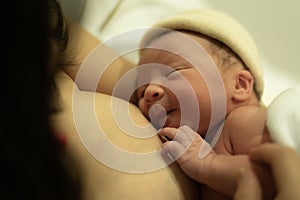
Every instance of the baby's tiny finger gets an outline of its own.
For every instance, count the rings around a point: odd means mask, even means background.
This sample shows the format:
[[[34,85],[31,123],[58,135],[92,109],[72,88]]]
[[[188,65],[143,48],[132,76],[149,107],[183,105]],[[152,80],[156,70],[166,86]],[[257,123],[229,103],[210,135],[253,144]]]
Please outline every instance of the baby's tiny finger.
[[[179,143],[186,149],[192,144],[192,140],[189,135],[191,134],[185,131],[187,130],[183,129],[182,128],[181,126],[177,131],[175,138],[173,140],[178,142]]]
[[[177,130],[176,128],[172,128],[169,127],[161,129],[158,133],[160,136],[163,136],[163,138],[169,140],[173,140],[176,135]]]
[[[185,126],[182,126],[178,129],[181,130],[184,132],[185,132],[185,134],[189,137],[190,141],[193,141],[197,133],[188,126],[184,125]]]
[[[169,141],[163,145],[163,148],[161,150],[161,155],[166,162],[169,163],[170,163],[176,160],[185,152],[185,148],[182,145],[175,141]]]

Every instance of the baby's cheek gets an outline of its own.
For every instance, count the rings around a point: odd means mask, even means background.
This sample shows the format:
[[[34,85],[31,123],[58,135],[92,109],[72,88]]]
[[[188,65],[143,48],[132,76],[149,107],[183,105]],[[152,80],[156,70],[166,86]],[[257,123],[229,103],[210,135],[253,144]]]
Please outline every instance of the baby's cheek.
[[[139,99],[138,102],[138,107],[145,116],[148,116],[148,110],[146,105],[143,99]]]
[[[141,99],[139,99],[137,105],[139,109],[143,112],[143,108],[142,110],[143,106],[143,103]]]

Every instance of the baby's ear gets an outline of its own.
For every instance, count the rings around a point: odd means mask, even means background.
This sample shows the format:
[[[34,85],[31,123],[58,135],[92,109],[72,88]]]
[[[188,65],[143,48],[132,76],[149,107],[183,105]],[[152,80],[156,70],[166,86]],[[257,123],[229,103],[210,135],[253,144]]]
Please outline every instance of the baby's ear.
[[[235,86],[234,90],[233,97],[234,100],[239,102],[247,100],[252,97],[253,91],[254,79],[251,73],[247,70],[241,70],[236,74],[235,81]]]

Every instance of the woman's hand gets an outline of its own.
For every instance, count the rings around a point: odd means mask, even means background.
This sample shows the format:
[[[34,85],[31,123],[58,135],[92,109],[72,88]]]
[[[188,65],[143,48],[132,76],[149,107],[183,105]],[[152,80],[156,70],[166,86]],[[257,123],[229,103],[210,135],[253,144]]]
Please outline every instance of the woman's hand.
[[[286,199],[292,200],[295,199],[300,199],[300,191],[299,187],[300,183],[300,157],[294,149],[288,147],[273,143],[266,143],[252,149],[250,155],[251,160],[259,164],[265,165],[269,166],[274,178],[277,189],[277,200]],[[235,199],[260,199],[258,194],[262,193],[261,192],[261,188],[259,184],[255,175],[250,172],[246,170],[242,170],[238,178],[237,185],[238,186],[235,195]]]

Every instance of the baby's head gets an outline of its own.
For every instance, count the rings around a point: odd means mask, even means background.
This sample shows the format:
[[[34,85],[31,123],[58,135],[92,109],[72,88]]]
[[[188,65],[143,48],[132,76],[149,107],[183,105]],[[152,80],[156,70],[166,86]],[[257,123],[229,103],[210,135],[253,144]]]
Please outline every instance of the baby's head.
[[[138,89],[137,95],[138,99],[138,105],[144,114],[152,120],[156,126],[160,128],[164,126],[178,127],[181,124],[182,106],[181,102],[184,98],[185,103],[192,103],[188,101],[195,96],[201,113],[201,119],[198,125],[198,133],[205,133],[209,125],[211,117],[211,96],[206,83],[208,77],[204,77],[203,73],[199,73],[195,67],[203,65],[203,69],[207,71],[215,66],[209,66],[207,59],[211,59],[219,71],[222,81],[221,85],[216,79],[216,83],[222,88],[223,83],[226,95],[226,115],[237,107],[245,105],[258,105],[263,89],[262,74],[254,42],[244,28],[233,19],[225,15],[216,12],[204,10],[193,10],[165,19],[153,26],[164,29],[158,30],[151,30],[147,32],[142,42],[142,47],[148,47],[141,51],[139,65],[144,66],[148,65],[149,70],[138,77],[139,80],[146,80],[151,84],[146,84]],[[190,95],[184,88],[182,81],[179,81],[179,75],[188,81],[194,93]],[[159,109],[150,109],[157,104],[164,108],[165,112],[159,111],[154,112]],[[164,83],[157,81],[157,76],[165,77]],[[181,93],[182,98],[178,100],[178,93]],[[188,112],[192,113],[195,109],[191,108]],[[214,79],[211,75],[209,79]],[[189,38],[190,41],[184,38]],[[161,67],[168,66],[169,68]],[[203,48],[205,52],[201,51]]]

